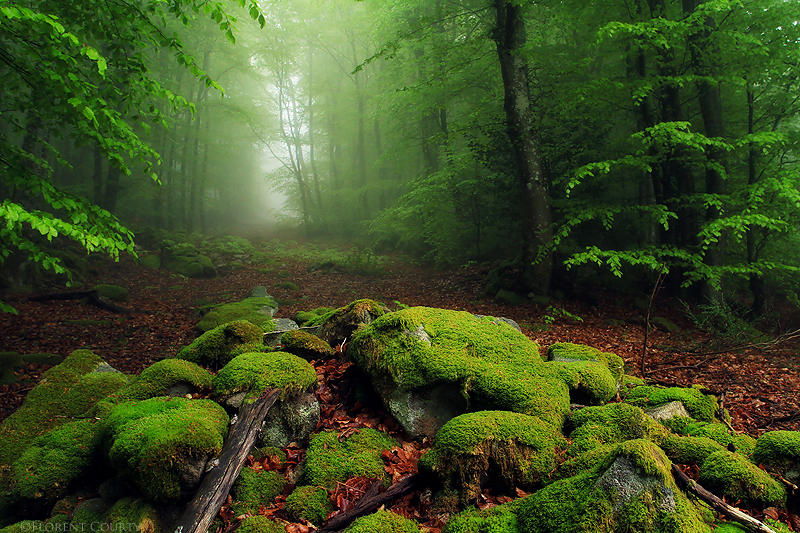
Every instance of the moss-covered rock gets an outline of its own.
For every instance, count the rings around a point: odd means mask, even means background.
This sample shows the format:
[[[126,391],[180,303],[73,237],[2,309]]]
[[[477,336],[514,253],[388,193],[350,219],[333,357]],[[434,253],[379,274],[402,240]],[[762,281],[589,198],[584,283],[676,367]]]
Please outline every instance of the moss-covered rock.
[[[360,518],[355,521],[344,531],[348,533],[419,533],[420,529],[416,522],[395,513],[383,510]]]
[[[356,333],[346,353],[372,377],[373,383],[389,409],[408,432],[414,435],[430,435],[453,416],[472,410],[507,410],[533,415],[559,427],[569,409],[569,390],[560,374],[560,367],[542,361],[537,344],[506,323],[487,317],[478,318],[470,313],[421,307],[413,307],[384,315]]]
[[[286,530],[283,524],[270,519],[265,516],[251,516],[243,520],[236,531],[239,533],[285,533]]]
[[[107,434],[108,456],[113,466],[134,482],[142,493],[154,500],[174,500],[182,497],[197,486],[209,460],[219,455],[228,426],[228,416],[222,407],[208,400],[189,400],[182,398],[164,398],[160,397],[136,402],[126,402],[113,407],[105,422]]]
[[[103,524],[105,514],[108,510],[108,505],[100,498],[91,498],[78,503],[73,512],[70,522],[70,531],[74,528],[78,531],[84,530],[94,524],[97,529]]]
[[[37,438],[11,466],[11,496],[14,501],[23,501],[26,508],[32,505],[39,509],[51,506],[59,498],[65,495],[74,481],[82,476],[87,471],[99,449],[102,424],[91,417],[66,423]]]
[[[279,306],[273,297],[267,297],[250,297],[240,301],[218,305],[206,313],[195,327],[199,330],[205,332],[233,321],[245,320],[260,327],[265,332],[273,331],[275,327],[272,320],[272,316]]]
[[[688,464],[693,463],[699,465],[710,455],[716,452],[724,450],[723,446],[717,442],[706,437],[685,436],[670,434],[665,437],[661,443],[661,447],[672,462],[679,464]]]
[[[800,432],[794,431],[771,431],[763,434],[757,439],[752,456],[753,461],[777,470],[786,478],[796,483],[800,480]]]
[[[613,399],[617,393],[617,383],[606,365],[600,362],[592,361],[585,361],[565,362],[555,361],[547,364],[548,368],[558,368],[558,375],[569,388],[570,401],[575,404],[586,405],[601,405]]]
[[[784,506],[786,502],[786,492],[782,485],[765,472],[750,462],[742,455],[723,450],[709,455],[703,462],[700,469],[700,482],[708,489],[718,494],[722,494],[736,501],[740,501],[747,505],[758,505],[763,507],[774,506]]]
[[[214,265],[209,257],[201,253],[191,243],[173,243],[165,241],[162,247],[160,262],[161,267],[191,278],[211,278],[216,277],[217,273]]]
[[[555,467],[558,451],[566,447],[566,441],[557,429],[536,417],[505,411],[481,411],[461,415],[447,422],[436,434],[433,447],[420,462],[421,467],[432,471],[439,475],[447,486],[457,488],[464,503],[475,500],[481,493],[481,489],[491,484],[491,488],[510,494],[518,487],[530,491],[539,485]]]
[[[278,472],[262,470],[258,471],[245,467],[241,471],[232,489],[234,502],[231,508],[236,516],[247,513],[257,514],[261,505],[267,505],[273,501],[275,497],[282,493],[286,484],[284,477]]]
[[[555,343],[548,348],[547,353],[548,359],[554,361],[567,362],[590,361],[600,362],[608,368],[617,384],[621,383],[622,378],[624,371],[624,363],[623,359],[614,353],[604,352],[595,348],[585,345],[569,343]]]
[[[143,533],[157,533],[165,531],[165,526],[156,509],[144,500],[127,497],[117,501],[103,516],[103,522],[98,529],[98,524],[94,525],[95,530],[108,531],[135,531]],[[87,524],[90,532],[92,525]]]
[[[235,407],[245,398],[258,396],[268,388],[280,389],[284,398],[302,393],[317,383],[316,371],[308,362],[294,355],[283,352],[272,352],[270,353],[246,353],[233,358],[213,379],[214,396]]]
[[[725,447],[733,449],[733,451],[746,455],[750,455],[753,451],[756,443],[755,439],[745,434],[735,434],[731,433],[727,426],[721,423],[710,423],[697,421],[693,419],[684,417],[675,417],[661,422],[674,432],[682,435],[698,437],[705,437],[715,441]]]
[[[322,524],[330,512],[333,511],[333,506],[329,498],[328,492],[324,487],[310,486],[299,486],[287,497],[285,505],[285,511],[290,519],[294,521],[306,520],[316,525]]]
[[[320,405],[313,390],[292,395],[284,398],[270,410],[265,419],[263,428],[259,435],[259,440],[262,445],[277,447],[285,447],[294,442],[304,442],[317,429],[321,414]]]
[[[670,462],[656,445],[649,441],[640,439],[627,441],[613,446],[607,455],[590,470],[553,483],[517,503],[517,515],[520,530],[529,533],[609,532],[626,531],[669,533],[697,533],[711,531],[699,511],[676,486],[670,471]]]
[[[714,421],[719,408],[718,402],[713,396],[705,394],[698,388],[686,388],[674,387],[664,388],[652,386],[640,386],[632,389],[626,397],[625,401],[641,407],[654,407],[674,401],[680,401],[692,417],[698,420],[709,422]]]
[[[308,446],[304,471],[305,480],[308,484],[334,489],[337,482],[343,482],[352,477],[364,477],[384,480],[388,482],[381,457],[382,452],[398,445],[396,440],[382,432],[366,427],[340,441],[337,431],[324,431],[312,437]]]
[[[110,396],[106,401],[119,401],[142,400],[159,396],[183,396],[189,393],[207,391],[211,389],[212,377],[208,371],[194,363],[181,359],[165,359],[155,363],[144,370],[127,385]]]
[[[293,318],[300,326],[317,326],[321,325],[323,317],[334,311],[334,309],[329,307],[320,307],[307,311],[298,311]]]
[[[442,533],[525,533],[519,527],[516,512],[516,505],[517,501],[482,510],[474,509],[468,509],[452,517],[442,529]]]
[[[221,368],[233,358],[233,352],[238,348],[248,345],[261,346],[264,331],[259,327],[245,320],[237,320],[217,327],[203,334],[179,352],[177,358],[184,359],[208,368],[217,369]]]
[[[297,329],[288,331],[282,335],[280,342],[283,346],[282,350],[294,354],[307,360],[314,360],[323,359],[334,355],[334,351],[328,343],[315,335],[302,330]]]
[[[664,427],[647,416],[640,408],[623,403],[613,403],[604,406],[588,407],[579,410],[573,413],[570,418],[570,425],[575,428],[569,435],[573,442],[569,449],[569,454],[575,456],[603,445],[617,443],[633,439],[648,439],[658,443],[669,433]]]
[[[129,293],[127,288],[119,285],[111,284],[98,284],[93,287],[93,290],[102,298],[117,302],[123,302],[128,300]]]
[[[383,304],[369,299],[360,299],[323,315],[316,322],[320,324],[318,335],[331,345],[335,345],[346,339],[350,339],[356,331],[390,311]]]

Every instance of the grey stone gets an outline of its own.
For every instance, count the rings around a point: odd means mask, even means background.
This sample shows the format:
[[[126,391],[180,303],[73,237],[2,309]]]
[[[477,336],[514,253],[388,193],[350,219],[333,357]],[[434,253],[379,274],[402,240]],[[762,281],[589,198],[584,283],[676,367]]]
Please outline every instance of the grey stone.
[[[409,435],[415,438],[428,437],[433,437],[436,433],[447,421],[467,411],[467,406],[465,400],[454,386],[443,385],[427,389],[418,389],[410,391],[395,390],[389,394],[386,403],[388,410]]]
[[[98,373],[121,373],[121,372],[105,362],[99,362],[97,367],[92,371]]]
[[[282,401],[270,410],[265,418],[263,427],[260,433],[259,439],[262,446],[286,447],[293,442],[305,441],[316,428],[319,422],[321,414],[318,400],[313,392],[307,392]]]
[[[657,477],[641,475],[631,460],[624,456],[619,456],[603,474],[595,481],[595,486],[603,491],[609,498],[612,503],[615,513],[622,506],[648,493],[653,506],[661,511],[673,513],[676,509],[675,495],[672,488],[666,486]]]
[[[273,322],[276,330],[266,333],[265,332],[263,344],[267,346],[274,347],[279,345],[282,335],[288,331],[299,329],[298,324],[293,320],[286,318],[273,318]]]
[[[499,322],[503,322],[511,326],[516,330],[521,332],[521,328],[517,322],[512,319],[504,317],[497,317],[485,315],[474,314],[475,318],[480,318],[487,317],[491,319],[496,323]]]
[[[421,323],[414,331],[406,330],[403,331],[404,334],[410,337],[426,344],[429,346],[431,345],[431,339],[427,332],[425,331],[424,327]]]
[[[166,392],[167,396],[176,397],[184,397],[188,394],[190,394],[196,390],[193,387],[186,383],[178,383],[168,388]]]
[[[674,401],[644,410],[646,414],[657,421],[670,419],[676,416],[680,416],[690,418],[690,415],[683,404],[679,401]]]

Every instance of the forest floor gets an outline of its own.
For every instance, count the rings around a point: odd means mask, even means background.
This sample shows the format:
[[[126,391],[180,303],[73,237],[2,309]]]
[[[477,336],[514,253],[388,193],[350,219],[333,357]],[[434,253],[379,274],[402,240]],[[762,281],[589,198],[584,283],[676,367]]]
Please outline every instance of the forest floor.
[[[0,314],[0,351],[45,352],[66,356],[75,349],[88,348],[122,372],[137,373],[156,361],[174,355],[198,335],[194,328],[201,306],[209,302],[235,301],[246,297],[254,286],[263,284],[281,305],[276,316],[291,318],[297,311],[323,306],[338,307],[358,298],[374,298],[389,305],[432,306],[512,318],[521,325],[523,332],[544,348],[557,341],[587,344],[623,356],[628,372],[639,375],[644,331],[642,310],[615,294],[593,295],[593,303],[570,300],[551,302],[547,305],[512,305],[499,303],[482,295],[486,269],[481,267],[439,270],[395,262],[380,275],[370,276],[309,268],[309,261],[294,257],[279,258],[268,265],[251,265],[216,279],[196,280],[142,266],[129,259],[105,265],[85,284],[114,283],[129,287],[128,314],[117,314],[78,300],[30,302],[27,294],[4,294],[0,297],[19,311],[18,315]],[[729,350],[719,348],[727,341],[698,330],[684,317],[677,302],[656,300],[655,315],[671,321],[670,331],[656,326],[649,334],[647,357],[648,381],[679,386],[702,385],[717,394],[724,393],[724,406],[731,412],[733,429],[756,436],[765,431],[780,429],[800,430],[800,343],[797,339]],[[317,394],[323,410],[322,428],[344,431],[360,427],[379,427],[402,439],[404,452],[386,458],[387,470],[396,477],[415,469],[416,458],[426,445],[409,441],[384,413],[346,402],[347,363],[337,360],[316,364],[321,384]],[[29,364],[19,371],[22,379],[13,385],[0,385],[0,421],[16,409],[47,367]],[[436,531],[437,519],[427,515],[418,493],[398,503],[404,514],[421,518]],[[340,509],[359,491],[339,494]],[[485,504],[498,503],[488,495]],[[288,280],[299,289],[286,288]]]

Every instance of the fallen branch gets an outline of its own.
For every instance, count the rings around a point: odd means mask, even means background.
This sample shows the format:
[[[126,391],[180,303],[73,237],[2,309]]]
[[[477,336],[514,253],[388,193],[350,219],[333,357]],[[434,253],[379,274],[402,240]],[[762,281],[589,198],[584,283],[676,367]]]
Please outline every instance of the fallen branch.
[[[206,475],[194,497],[189,503],[175,529],[175,533],[205,533],[218,513],[239,473],[255,441],[264,419],[278,397],[278,390],[268,389],[255,401],[243,404],[238,413],[238,420],[233,426],[224,444],[218,465]]]
[[[333,533],[343,529],[356,519],[360,517],[375,511],[384,505],[399,497],[412,491],[420,481],[421,477],[418,473],[407,477],[392,485],[385,491],[374,496],[366,495],[358,501],[354,508],[346,512],[334,516],[322,525],[324,526],[316,532],[318,533]]]
[[[759,533],[775,533],[775,531],[763,523],[740,510],[731,506],[718,497],[701,486],[689,477],[675,465],[673,463],[671,471],[678,484],[707,503],[713,508],[744,526],[747,530]]]
[[[79,291],[56,293],[29,297],[29,301],[33,301],[38,302],[56,300],[74,300],[86,298],[92,304],[102,309],[121,314],[130,314],[131,310],[116,305],[101,298],[96,290],[90,290],[86,291]]]

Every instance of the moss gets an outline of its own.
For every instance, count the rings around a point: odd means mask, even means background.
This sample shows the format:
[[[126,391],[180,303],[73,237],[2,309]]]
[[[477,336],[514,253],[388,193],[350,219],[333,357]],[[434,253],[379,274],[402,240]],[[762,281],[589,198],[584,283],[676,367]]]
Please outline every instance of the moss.
[[[516,508],[513,503],[505,504],[483,510],[469,509],[452,517],[442,529],[442,533],[524,533],[519,527],[516,512]]]
[[[101,531],[134,531],[152,533],[164,530],[164,526],[155,508],[143,500],[126,497],[119,500],[106,512],[103,518],[103,525],[99,526]]]
[[[793,478],[800,477],[800,431],[771,431],[763,434],[757,439],[752,456],[753,461],[778,469],[784,472],[791,472]]]
[[[109,284],[98,284],[93,287],[93,289],[100,297],[117,302],[123,302],[128,300],[129,293],[127,288],[119,285]]]
[[[661,447],[672,462],[679,464],[687,464],[694,463],[700,465],[707,457],[713,453],[724,450],[720,444],[713,440],[706,437],[683,436],[670,434],[661,442]]]
[[[398,445],[397,441],[384,433],[370,428],[360,430],[341,441],[336,431],[322,432],[310,438],[304,470],[304,477],[309,484],[334,489],[337,482],[343,482],[352,477],[366,477],[388,481],[381,456],[382,452]]]
[[[384,315],[356,333],[346,353],[373,378],[378,388],[388,394],[396,390],[406,391],[447,384],[457,387],[473,409],[500,409],[535,415],[556,426],[560,425],[569,409],[568,388],[559,375],[559,367],[546,365],[540,358],[538,345],[506,323],[487,317],[479,318],[466,312],[420,307],[413,307]]]
[[[110,396],[109,400],[123,401],[132,400],[142,400],[158,396],[166,396],[170,388],[179,385],[188,385],[194,392],[201,392],[211,389],[212,377],[208,371],[193,363],[182,359],[165,359],[155,363],[144,370],[126,386]]]
[[[35,438],[60,425],[70,422],[74,418],[85,414],[99,400],[114,392],[127,382],[127,377],[117,372],[93,372],[98,369],[105,369],[105,363],[89,350],[78,350],[73,352],[60,364],[45,371],[40,381],[28,394],[22,406],[3,421],[0,427],[0,477],[5,478],[3,471],[32,443]]]
[[[595,348],[585,345],[569,343],[555,343],[548,348],[547,353],[549,359],[560,361],[596,361],[602,363],[608,368],[616,383],[620,382],[624,372],[624,363],[623,359],[614,353],[604,352]]]
[[[607,367],[602,363],[594,361],[578,361],[574,362],[549,362],[547,367],[558,368],[558,376],[568,385],[570,392],[570,402],[583,405],[598,405],[606,403],[615,397],[617,393],[617,383]]]
[[[260,506],[269,504],[283,491],[286,484],[284,477],[278,472],[261,470],[257,471],[250,468],[243,468],[232,489],[234,502],[231,508],[236,516],[247,513],[257,514]]]
[[[704,394],[699,388],[685,388],[675,387],[663,388],[652,386],[643,386],[632,389],[624,400],[630,403],[641,406],[652,407],[662,405],[674,401],[680,401],[692,417],[698,420],[710,422],[715,420],[715,416],[719,409],[718,401],[713,396]]]
[[[334,351],[328,343],[320,338],[300,329],[288,331],[281,336],[281,342],[284,351],[294,354],[308,360],[330,357],[334,355]]]
[[[328,515],[334,509],[329,497],[328,492],[324,487],[308,486],[299,486],[287,497],[285,505],[285,511],[290,519],[294,521],[305,520],[317,525],[322,524]]]
[[[602,445],[621,442],[633,439],[649,439],[659,443],[667,433],[666,429],[646,415],[640,408],[623,403],[613,403],[603,406],[587,407],[574,412],[570,418],[570,424],[575,428],[570,435],[573,442],[569,449],[569,454],[575,456]]]
[[[234,358],[213,378],[213,389],[215,397],[227,397],[240,392],[247,392],[249,396],[258,396],[267,388],[281,389],[284,396],[297,394],[316,384],[317,378],[315,369],[306,361],[294,355],[282,352],[272,352],[270,353],[245,353]]]
[[[613,446],[603,459],[589,470],[556,482],[517,502],[517,516],[521,531],[528,533],[550,533],[638,531],[665,533],[697,533],[710,531],[701,514],[677,487],[670,473],[670,462],[659,448],[650,441],[639,439],[624,442]],[[606,479],[607,472],[614,464],[620,464],[623,472],[629,468],[635,473],[624,476],[628,484],[634,475],[640,481],[625,488],[615,484],[614,475]]]
[[[282,449],[277,447],[271,446],[264,446],[259,448],[255,448],[251,451],[251,455],[253,455],[254,459],[259,460],[263,459],[266,457],[276,457],[278,461],[282,464],[286,462],[288,457],[287,453]]]
[[[767,473],[760,469],[741,455],[724,450],[709,455],[703,462],[700,469],[700,481],[708,489],[719,494],[723,494],[731,499],[740,501],[746,504],[759,505],[763,507],[785,505],[786,499],[786,493],[782,485],[775,480]]]
[[[196,464],[219,454],[227,431],[228,417],[222,407],[208,400],[189,400],[182,398],[153,398],[144,401],[122,403],[113,408],[106,421],[109,446],[108,456],[113,466],[130,478],[144,494],[153,499],[175,499],[182,496],[187,474]],[[203,471],[195,473],[198,477]]]
[[[344,531],[348,533],[419,533],[420,529],[416,522],[395,513],[383,510],[360,518],[355,521]]]
[[[529,490],[544,480],[555,467],[558,450],[566,446],[566,442],[558,430],[536,417],[505,411],[481,411],[461,415],[449,421],[438,431],[434,440],[434,446],[426,455],[420,466],[433,470],[446,480],[446,485],[458,485],[464,501],[470,501],[478,497],[483,486],[490,482],[501,490],[513,491],[517,486]]]
[[[308,311],[300,311],[295,314],[294,319],[300,326],[318,326],[323,322],[322,317],[332,313],[335,309],[328,307],[319,307]]]
[[[245,320],[238,320],[217,327],[203,334],[179,352],[177,358],[184,359],[209,368],[217,369],[222,367],[233,358],[231,353],[235,348],[252,344],[260,345],[263,340],[263,329]]]
[[[103,525],[103,519],[108,507],[102,499],[98,498],[86,500],[79,503],[75,508],[71,518],[69,530],[85,531],[91,529],[92,523],[97,527]]]
[[[191,278],[212,278],[216,276],[216,270],[213,263],[209,257],[200,253],[194,246],[188,243],[179,243],[175,244],[164,241],[160,263],[163,268]]]
[[[310,325],[320,325],[319,336],[330,343],[337,343],[346,338],[351,338],[354,333],[362,327],[388,312],[388,308],[379,302],[369,299],[358,299],[347,305],[334,310],[321,316]]]
[[[205,332],[224,324],[238,320],[246,320],[258,326],[265,332],[273,331],[275,327],[271,319],[273,312],[277,309],[278,305],[274,298],[268,297],[250,297],[240,301],[218,305],[204,315],[200,322],[195,327],[199,330]]]
[[[51,504],[60,497],[65,495],[72,482],[83,475],[94,459],[100,443],[100,434],[101,424],[92,418],[67,422],[36,439],[11,466],[11,494],[14,499],[39,500]]]
[[[141,257],[139,263],[147,268],[154,269],[159,269],[161,266],[161,259],[159,255],[155,254],[148,254]]]
[[[674,432],[682,435],[698,437],[706,437],[717,442],[723,446],[733,448],[733,451],[746,455],[750,455],[753,451],[756,443],[755,439],[745,434],[732,434],[724,424],[720,423],[713,423],[699,422],[690,418],[682,417],[676,417],[662,423]]]
[[[45,531],[45,523],[40,520],[24,520],[0,529],[0,533],[30,533],[36,531]]]
[[[239,533],[285,533],[285,528],[283,524],[272,520],[264,516],[251,516],[243,520],[236,531]]]

